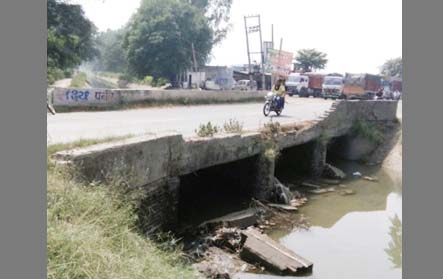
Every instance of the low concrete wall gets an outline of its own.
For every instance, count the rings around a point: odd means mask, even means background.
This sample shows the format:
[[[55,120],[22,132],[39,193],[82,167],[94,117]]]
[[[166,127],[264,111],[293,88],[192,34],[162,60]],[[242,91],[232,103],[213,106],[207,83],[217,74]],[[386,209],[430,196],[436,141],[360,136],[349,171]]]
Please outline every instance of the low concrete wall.
[[[54,88],[52,95],[53,103],[54,107],[69,107],[73,108],[96,107],[107,107],[111,108],[126,104],[137,103],[154,103],[188,104],[211,103],[223,103],[236,102],[259,101],[263,100],[266,92],[256,91],[207,91],[185,90],[140,90],[118,89],[101,89],[97,88],[89,89],[61,88]]]

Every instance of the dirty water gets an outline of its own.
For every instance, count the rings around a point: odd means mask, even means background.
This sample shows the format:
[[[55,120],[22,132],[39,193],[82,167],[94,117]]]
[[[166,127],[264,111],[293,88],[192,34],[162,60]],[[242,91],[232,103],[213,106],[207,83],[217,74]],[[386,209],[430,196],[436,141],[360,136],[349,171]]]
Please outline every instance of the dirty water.
[[[294,218],[303,214],[308,220],[311,226],[308,230],[298,229],[290,231],[283,226],[275,228],[267,232],[269,236],[300,255],[308,259],[314,263],[313,273],[307,276],[293,278],[304,278],[327,279],[331,278],[348,279],[366,279],[394,279],[402,277],[402,241],[402,188],[400,180],[393,180],[385,171],[375,167],[370,167],[355,163],[335,163],[351,177],[344,182],[347,188],[353,190],[356,194],[343,196],[336,192],[309,196],[309,202],[301,208]],[[233,278],[240,279],[276,279],[281,277],[264,274],[238,274]],[[378,182],[372,182],[359,178],[354,178],[351,174],[358,171],[363,174],[378,178]]]

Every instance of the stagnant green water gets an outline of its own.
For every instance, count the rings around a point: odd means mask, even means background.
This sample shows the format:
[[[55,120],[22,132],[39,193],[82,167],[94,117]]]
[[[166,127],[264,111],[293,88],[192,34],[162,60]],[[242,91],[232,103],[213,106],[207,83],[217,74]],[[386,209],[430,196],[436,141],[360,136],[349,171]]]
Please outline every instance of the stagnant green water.
[[[268,234],[285,246],[314,263],[313,273],[303,278],[330,279],[394,279],[402,277],[401,261],[402,249],[402,206],[401,179],[393,180],[385,171],[353,163],[347,163],[337,164],[348,174],[358,171],[365,175],[377,176],[379,182],[370,182],[362,179],[350,178],[344,183],[348,188],[355,191],[354,195],[343,196],[338,193],[332,193],[310,196],[309,201],[299,212],[309,219],[311,226],[309,230],[300,230],[288,231],[281,228],[277,228]],[[239,274],[235,278],[248,279],[269,279],[280,277],[263,274]]]

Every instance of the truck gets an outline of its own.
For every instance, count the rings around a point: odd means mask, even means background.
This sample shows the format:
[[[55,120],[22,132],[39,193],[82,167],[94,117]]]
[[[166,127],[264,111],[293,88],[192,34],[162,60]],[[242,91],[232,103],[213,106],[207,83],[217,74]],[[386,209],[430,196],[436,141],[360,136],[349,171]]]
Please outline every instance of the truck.
[[[402,82],[401,78],[395,77],[386,77],[382,79],[383,95],[383,99],[393,100],[397,100],[401,98],[402,86]]]
[[[316,97],[320,97],[322,92],[322,87],[324,75],[315,73],[291,73],[288,78],[285,84],[288,95],[292,96],[292,95],[296,94],[300,97],[307,97],[311,96]]]
[[[354,74],[346,73],[344,79],[343,91],[340,98],[345,99],[359,99],[364,100],[373,99],[376,93],[380,90],[382,85],[381,82],[381,77],[377,75],[367,74]]]
[[[309,77],[305,75],[298,73],[291,73],[288,77],[287,81],[285,83],[286,90],[289,96],[297,95],[301,95],[303,96],[307,94],[308,93],[308,89]]]
[[[328,75],[324,77],[324,78],[322,86],[322,96],[325,100],[326,99],[330,98],[334,100],[340,97],[343,93],[343,78],[342,76],[332,75]]]
[[[306,97],[313,96],[314,98],[319,97],[321,97],[322,93],[322,88],[325,75],[316,73],[304,73],[304,75],[308,77],[308,87],[307,94],[303,94],[301,95],[299,94],[300,97]]]

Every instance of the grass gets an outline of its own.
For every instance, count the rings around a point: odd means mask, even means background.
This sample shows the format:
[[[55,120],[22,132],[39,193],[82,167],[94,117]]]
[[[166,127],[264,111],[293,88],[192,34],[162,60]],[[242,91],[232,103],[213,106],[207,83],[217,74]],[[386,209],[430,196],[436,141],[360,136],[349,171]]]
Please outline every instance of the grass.
[[[130,195],[121,191],[121,187],[114,187],[110,185],[89,185],[67,178],[63,170],[55,166],[47,170],[47,278],[95,278],[99,279],[116,278],[166,278],[195,278],[194,270],[189,266],[180,250],[176,245],[170,245],[165,241],[159,243],[149,239],[140,234],[137,227],[136,200],[137,195]],[[55,145],[48,147],[48,157],[56,152],[67,148],[80,147],[121,138],[98,140],[84,140],[73,143]]]
[[[71,81],[70,87],[78,88],[85,87],[87,83],[87,77],[86,73],[82,72],[80,72],[74,76]]]

